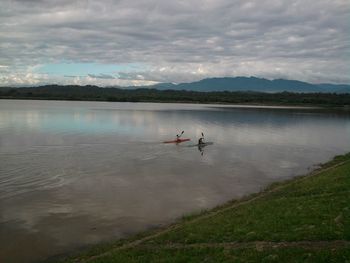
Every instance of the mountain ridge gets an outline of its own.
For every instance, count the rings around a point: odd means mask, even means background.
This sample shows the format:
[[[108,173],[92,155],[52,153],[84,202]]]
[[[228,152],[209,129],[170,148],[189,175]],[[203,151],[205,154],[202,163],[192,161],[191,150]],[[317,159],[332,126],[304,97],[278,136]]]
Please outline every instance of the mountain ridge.
[[[197,81],[185,83],[180,83],[176,84],[172,83],[158,83],[153,85],[141,86],[128,86],[124,87],[120,86],[109,86],[103,87],[95,85],[67,85],[51,84],[36,86],[37,87],[44,87],[71,86],[109,88],[126,89],[124,90],[137,89],[146,89],[169,90],[174,90],[178,91],[182,90],[189,91],[207,92],[228,91],[234,92],[239,91],[245,92],[250,91],[256,92],[273,93],[287,92],[298,93],[350,93],[350,84],[334,84],[328,83],[314,84],[297,80],[277,79],[269,80],[269,79],[253,77],[246,77],[241,76],[237,77],[219,77],[207,78]],[[33,86],[25,86],[21,87],[0,87],[0,89],[13,88],[33,88]]]
[[[297,80],[277,79],[269,80],[264,78],[250,77],[216,77],[214,78],[208,78],[193,82],[176,84],[166,83],[159,83],[148,87],[150,87],[162,90],[170,89],[179,90],[204,91],[210,92],[211,91],[251,91],[275,93],[276,92],[285,92],[283,91],[301,93],[305,92],[310,93],[318,92],[327,93],[329,92],[334,93],[350,93],[350,85],[344,84],[332,84],[328,83],[314,84]]]

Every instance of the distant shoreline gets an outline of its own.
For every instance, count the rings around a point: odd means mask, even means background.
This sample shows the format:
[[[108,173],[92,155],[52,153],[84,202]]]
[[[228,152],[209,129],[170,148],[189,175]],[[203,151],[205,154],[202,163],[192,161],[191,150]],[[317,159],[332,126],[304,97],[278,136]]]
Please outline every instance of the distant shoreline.
[[[231,91],[233,92],[224,91],[206,92],[178,90],[137,89],[133,90],[124,90],[116,88],[106,88],[73,86],[42,86],[44,87],[26,88],[0,88],[0,99],[36,100],[94,101],[117,102],[133,102],[156,103],[180,103],[203,104],[230,105],[245,105],[270,106],[316,107],[329,108],[350,109],[350,94],[322,93],[293,93],[287,92],[273,93],[269,93],[242,91]]]
[[[3,100],[15,100],[38,101],[58,101],[75,102],[97,102],[116,103],[114,102],[123,103],[150,103],[173,104],[190,104],[207,105],[211,105],[214,109],[216,106],[223,109],[238,108],[247,109],[251,108],[272,109],[278,109],[285,110],[289,109],[312,110],[331,110],[350,111],[350,105],[345,105],[335,106],[326,104],[293,104],[271,103],[234,103],[212,102],[206,102],[170,101],[151,101],[147,100],[143,101],[118,101],[98,100],[88,99],[90,100],[73,99],[75,100],[70,99],[48,98],[25,98],[10,97],[8,98],[4,97],[0,97],[0,101]]]
[[[20,100],[31,101],[54,101],[58,102],[62,101],[67,102],[96,102],[113,103],[117,102],[118,103],[149,103],[172,104],[186,104],[203,105],[207,105],[212,108],[228,109],[235,108],[250,109],[248,108],[275,109],[292,109],[308,110],[316,109],[314,110],[320,109],[318,110],[327,109],[337,109],[342,110],[346,109],[346,106],[342,107],[327,107],[320,105],[308,105],[286,104],[270,104],[248,103],[209,103],[194,102],[182,101],[116,101],[94,100],[79,100],[57,99],[53,98],[48,99],[44,98],[6,98],[0,97],[0,101],[3,100],[11,100],[15,101],[17,100],[22,101]]]

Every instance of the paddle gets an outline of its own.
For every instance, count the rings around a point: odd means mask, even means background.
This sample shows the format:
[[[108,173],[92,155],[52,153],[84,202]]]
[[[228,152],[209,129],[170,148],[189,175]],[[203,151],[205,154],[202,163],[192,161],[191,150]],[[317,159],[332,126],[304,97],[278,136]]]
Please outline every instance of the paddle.
[[[180,139],[181,135],[182,136],[184,132],[183,130],[180,135],[177,135],[177,139]]]
[[[204,144],[204,134],[205,133],[201,132],[202,137],[199,139],[199,145]]]

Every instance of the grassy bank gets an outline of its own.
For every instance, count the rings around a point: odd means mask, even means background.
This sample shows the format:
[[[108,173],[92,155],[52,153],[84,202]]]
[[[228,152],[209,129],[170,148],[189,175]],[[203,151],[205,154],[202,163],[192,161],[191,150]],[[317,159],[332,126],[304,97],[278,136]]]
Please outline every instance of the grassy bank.
[[[237,201],[233,201],[225,205],[199,215],[185,218],[180,222],[166,228],[148,232],[132,238],[111,244],[98,246],[78,256],[63,260],[63,262],[284,262],[350,262],[350,153],[336,158],[310,174],[287,182],[274,184],[263,192]]]

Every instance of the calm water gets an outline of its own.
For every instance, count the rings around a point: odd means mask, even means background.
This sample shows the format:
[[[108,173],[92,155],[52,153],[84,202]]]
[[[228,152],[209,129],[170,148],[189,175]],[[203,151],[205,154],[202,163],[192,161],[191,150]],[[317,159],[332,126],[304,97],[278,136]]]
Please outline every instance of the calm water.
[[[272,182],[282,180],[305,173],[319,163],[350,150],[350,115],[342,113],[326,112],[318,110],[241,107],[219,107],[210,105],[82,102],[0,100],[0,262],[30,262],[103,241],[120,238],[145,229],[168,223],[185,214],[215,206],[228,200],[261,190]],[[160,143],[171,138],[185,129],[184,136],[194,141],[178,145]],[[190,147],[203,131],[213,144],[202,149]]]

